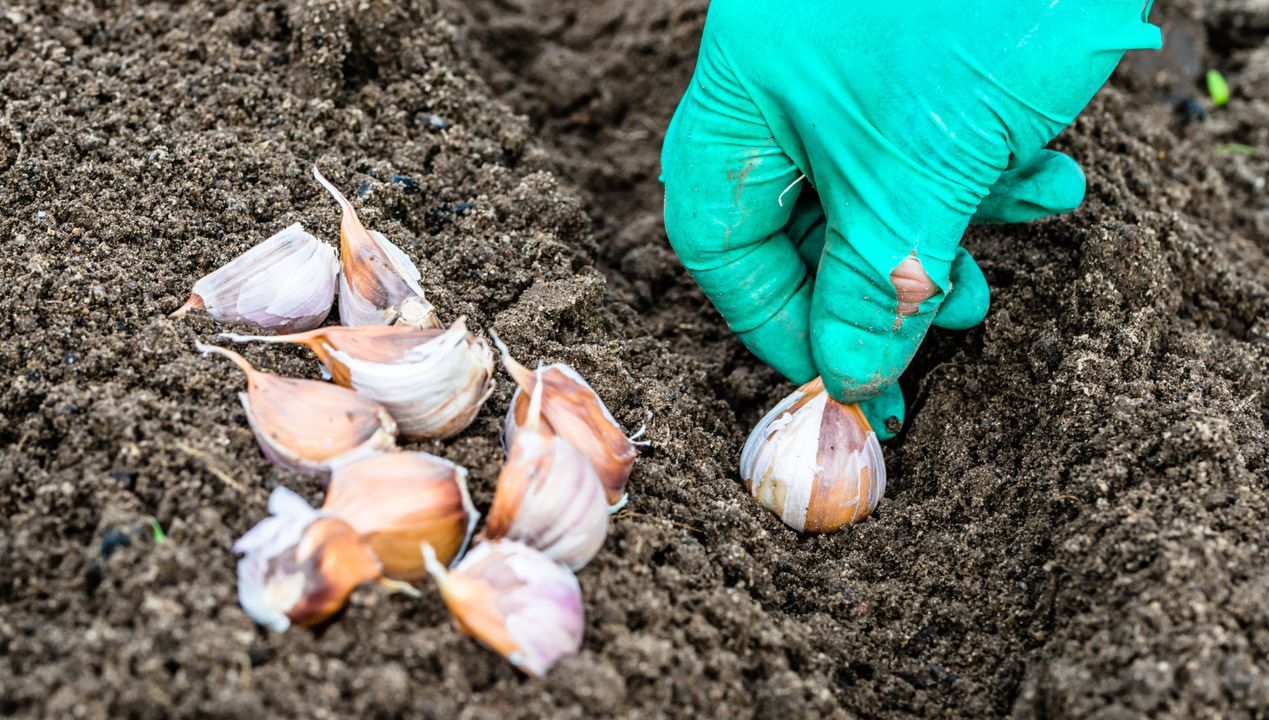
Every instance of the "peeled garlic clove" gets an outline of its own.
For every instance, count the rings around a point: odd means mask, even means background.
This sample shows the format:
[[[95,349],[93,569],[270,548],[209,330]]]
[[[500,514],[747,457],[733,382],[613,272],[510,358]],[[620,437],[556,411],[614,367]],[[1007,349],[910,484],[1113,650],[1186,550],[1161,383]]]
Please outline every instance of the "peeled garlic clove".
[[[445,602],[461,629],[506,658],[524,672],[537,676],[544,675],[560,658],[580,651],[584,628],[584,614],[580,588],[572,572],[527,545],[508,540],[479,543],[452,571],[447,571],[428,546],[423,547],[428,569],[437,582]]]
[[[535,383],[527,422],[516,434],[507,460],[500,473],[492,507],[481,537],[486,540],[508,539],[521,541],[574,570],[584,567],[600,549],[608,531],[608,506],[603,485],[593,466],[577,449],[545,427],[540,416],[541,394],[545,383]]]
[[[348,522],[373,549],[381,562],[386,576],[400,580],[415,580],[427,574],[420,546],[425,543],[434,548],[441,562],[449,563],[463,552],[479,517],[468,495],[465,469],[446,460],[421,452],[395,452],[380,455],[341,466],[333,474],[323,508],[324,513]]]
[[[303,230],[299,224],[294,224],[255,246],[222,267],[196,282],[189,300],[170,316],[179,318],[191,309],[204,309],[217,321],[249,324],[268,330],[291,332],[305,330],[318,326],[329,313],[334,299],[339,265],[333,249]]]
[[[866,518],[876,506],[885,493],[886,475],[883,455],[877,438],[859,407],[836,402],[827,394],[822,379],[818,378],[803,386],[780,402],[755,426],[742,451],[739,473],[758,502],[795,530],[809,532],[830,532]]]
[[[273,515],[260,523],[235,543],[234,551],[244,556],[238,563],[238,588],[240,604],[254,621],[281,633],[293,623],[305,626],[316,624],[336,613],[358,585],[378,579],[381,574],[380,564],[370,547],[349,524],[339,519],[323,517],[292,492],[278,487],[270,498],[269,506]]]
[[[227,334],[222,336],[236,342],[258,341],[295,343],[307,345],[325,366],[334,382],[355,389],[361,394],[382,404],[395,419],[401,436],[413,439],[445,438],[457,434],[469,425],[494,389],[492,353],[486,341],[467,332],[465,318],[460,317],[448,330],[380,326],[351,328],[327,327],[301,334],[272,337]]]
[[[239,395],[249,423],[265,456],[277,465],[293,471],[325,479],[336,466],[395,447],[396,424],[385,408],[374,401],[346,388],[324,382],[282,377],[257,370],[238,354],[224,348],[196,343],[196,348],[206,354],[219,354],[232,360],[247,375],[248,391]]]
[[[512,448],[516,434],[527,418],[531,392],[539,378],[543,384],[542,412],[547,423],[554,432],[576,448],[591,461],[603,483],[613,513],[627,503],[625,488],[639,448],[632,437],[627,437],[596,392],[568,365],[557,363],[531,371],[512,358],[506,346],[494,334],[494,341],[501,352],[503,364],[518,386],[504,423],[503,448]]]
[[[411,323],[418,327],[441,327],[420,285],[421,273],[407,255],[380,233],[367,230],[361,222],[351,204],[314,166],[313,173],[318,182],[333,196],[342,208],[340,258],[343,267],[339,279],[339,308],[342,325],[349,326],[393,324],[401,313],[403,302]]]

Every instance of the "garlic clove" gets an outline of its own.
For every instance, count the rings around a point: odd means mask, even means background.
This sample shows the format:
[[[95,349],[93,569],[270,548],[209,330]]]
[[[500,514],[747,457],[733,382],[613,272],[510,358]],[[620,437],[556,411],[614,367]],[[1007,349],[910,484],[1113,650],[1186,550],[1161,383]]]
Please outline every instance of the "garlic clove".
[[[377,554],[387,577],[402,580],[415,580],[427,574],[420,546],[425,543],[433,547],[443,563],[448,563],[462,554],[479,518],[468,494],[465,469],[446,460],[421,452],[396,452],[383,454],[341,466],[333,474],[323,508],[325,514],[342,519],[356,529]]]
[[[583,568],[601,548],[608,531],[608,504],[603,485],[592,464],[578,450],[544,426],[540,417],[541,397],[545,381],[534,384],[527,422],[515,435],[507,460],[500,473],[493,503],[481,537],[486,540],[508,539],[521,541],[575,570]]]
[[[239,396],[254,434],[265,456],[283,468],[325,479],[336,466],[395,448],[396,424],[385,408],[378,403],[351,390],[325,382],[282,377],[257,370],[238,354],[224,348],[196,343],[196,348],[205,354],[217,354],[231,359],[247,376],[248,390]]]
[[[323,176],[315,165],[312,174],[340,205],[342,213],[340,255],[342,270],[339,276],[339,304],[341,323],[346,326],[393,324],[400,314],[402,303],[409,301],[406,308],[412,323],[419,327],[441,327],[420,285],[421,273],[407,255],[380,233],[366,230],[348,199]]]
[[[307,345],[325,366],[334,381],[382,404],[395,419],[401,436],[410,439],[447,438],[459,433],[470,424],[494,389],[492,352],[487,342],[466,330],[465,318],[461,317],[446,330],[393,327],[322,328],[309,333],[276,337],[222,335],[233,341],[289,342]]]
[[[274,491],[269,504],[272,515],[243,536],[233,548],[244,556],[238,563],[238,586],[240,605],[254,621],[282,633],[293,624],[310,626],[327,619],[341,608],[357,585],[378,579],[381,574],[380,564],[371,549],[350,525],[340,519],[323,517],[292,492],[280,487]]]
[[[822,379],[818,378],[807,383],[779,403],[755,426],[742,451],[739,474],[760,504],[773,512],[792,528],[801,532],[830,532],[865,518],[873,511],[885,492],[886,473],[883,455],[877,438],[859,407],[835,402],[825,391]]]
[[[179,318],[192,309],[204,309],[217,321],[249,324],[263,329],[290,332],[310,329],[320,324],[329,313],[335,296],[339,266],[333,249],[303,230],[299,224],[293,224],[250,249],[227,264],[196,282],[189,300],[170,316]]]
[[[627,437],[598,394],[568,365],[557,363],[531,371],[514,359],[507,348],[496,335],[490,332],[501,354],[503,365],[519,386],[513,398],[504,423],[503,448],[512,448],[517,431],[524,423],[528,413],[531,393],[538,378],[543,383],[542,414],[553,431],[578,450],[593,464],[604,485],[611,512],[619,510],[627,501],[625,489],[638,451],[638,445],[632,437]]]
[[[461,629],[504,657],[521,670],[535,676],[544,675],[560,658],[580,651],[585,621],[580,588],[572,572],[540,552],[519,542],[501,540],[480,543],[450,572],[439,562],[429,545],[423,548],[429,571],[437,581],[445,603]]]

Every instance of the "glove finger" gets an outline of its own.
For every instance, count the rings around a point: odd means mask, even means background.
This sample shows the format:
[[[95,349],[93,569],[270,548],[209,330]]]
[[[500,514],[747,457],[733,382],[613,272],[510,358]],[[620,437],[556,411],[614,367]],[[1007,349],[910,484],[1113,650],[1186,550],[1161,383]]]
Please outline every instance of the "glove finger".
[[[899,384],[895,383],[889,386],[874,398],[864,400],[859,403],[861,409],[871,425],[879,440],[885,441],[893,438],[902,427],[905,421],[905,400]]]
[[[1067,155],[1052,150],[1041,150],[1029,160],[1016,167],[1005,170],[978,207],[971,221],[976,224],[1025,222],[1043,217],[1069,212],[1077,208],[1082,201],[1086,190],[1085,175],[1077,163]]]
[[[679,258],[737,335],[754,354],[797,384],[817,376],[810,352],[808,325],[812,280],[793,243],[783,231],[791,216],[793,203],[780,203],[781,193],[799,176],[798,170],[774,140],[761,115],[730,76],[724,64],[703,51],[691,85],[668,128],[662,158],[662,177],[665,187],[665,220],[667,235]]]
[[[811,307],[812,354],[830,395],[842,402],[858,402],[877,396],[896,382],[927,332],[943,293],[931,284],[933,295],[922,298],[895,289],[907,282],[881,277],[855,250],[852,244],[839,239],[831,230],[819,267]],[[921,267],[914,257],[900,265]],[[892,278],[902,273],[897,268]]]
[[[990,301],[990,290],[981,269],[968,251],[959,247],[951,269],[951,288],[938,310],[931,324],[949,330],[966,330],[982,322],[988,312]]]

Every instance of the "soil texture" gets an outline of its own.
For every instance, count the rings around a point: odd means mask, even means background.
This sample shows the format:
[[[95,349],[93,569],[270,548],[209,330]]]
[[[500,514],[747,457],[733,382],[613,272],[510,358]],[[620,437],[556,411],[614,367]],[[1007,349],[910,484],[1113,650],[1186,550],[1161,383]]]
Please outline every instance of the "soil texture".
[[[1269,713],[1269,121],[1269,6],[1262,0],[1183,1],[1154,9],[1170,49],[1130,60],[1056,144],[1086,168],[1089,197],[1073,215],[1024,225],[973,228],[965,240],[993,284],[993,311],[970,333],[933,333],[904,379],[910,426],[887,447],[889,494],[870,520],[832,536],[797,536],[748,499],[734,468],[748,429],[791,387],[747,354],[682,271],[663,237],[657,176],[661,132],[689,78],[707,3],[700,0],[562,0],[46,2],[0,4],[0,534],[0,715],[20,717],[994,717],[1261,717]],[[413,256],[442,318],[495,329],[525,363],[566,361],[588,378],[628,429],[647,423],[649,440],[604,551],[579,574],[588,613],[585,648],[540,680],[527,679],[457,631],[428,582],[421,600],[364,587],[337,619],[315,630],[262,631],[237,606],[232,541],[264,516],[269,491],[282,483],[317,501],[317,484],[271,467],[256,447],[236,399],[241,373],[192,349],[223,330],[202,313],[169,320],[197,278],[294,221],[330,243],[337,237],[337,210],[308,174],[314,162],[354,199],[362,218]],[[487,510],[502,457],[497,432],[511,392],[505,379],[472,428],[454,440],[414,445],[468,466],[476,505]],[[264,346],[243,351],[258,367],[293,376],[319,377],[305,351]],[[1212,108],[1199,84],[1210,67],[1222,69],[1234,92],[1228,107]]]

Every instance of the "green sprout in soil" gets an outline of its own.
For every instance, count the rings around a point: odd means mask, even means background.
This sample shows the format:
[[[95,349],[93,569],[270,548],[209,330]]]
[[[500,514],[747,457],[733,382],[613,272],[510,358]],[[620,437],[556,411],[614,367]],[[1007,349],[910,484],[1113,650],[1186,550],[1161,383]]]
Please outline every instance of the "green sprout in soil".
[[[1259,152],[1255,147],[1239,143],[1228,143],[1219,145],[1215,149],[1216,155],[1240,154],[1250,156],[1257,156]]]
[[[1227,82],[1223,75],[1217,70],[1213,69],[1207,72],[1206,81],[1209,95],[1213,103],[1217,108],[1226,105],[1230,97],[1230,90]]]
[[[157,519],[153,517],[146,518],[151,526],[153,542],[157,545],[162,543],[166,540],[166,535]]]

